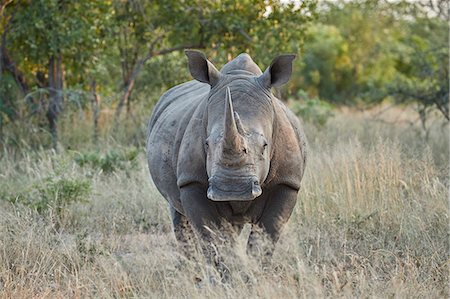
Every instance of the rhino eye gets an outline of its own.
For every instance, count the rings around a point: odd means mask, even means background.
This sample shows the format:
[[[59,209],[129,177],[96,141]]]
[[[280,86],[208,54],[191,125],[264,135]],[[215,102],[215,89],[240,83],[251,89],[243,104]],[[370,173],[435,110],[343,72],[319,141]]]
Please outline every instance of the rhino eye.
[[[264,149],[266,149],[268,145],[266,141],[263,146]]]
[[[205,141],[205,147],[208,151],[209,147],[209,142],[207,141]]]

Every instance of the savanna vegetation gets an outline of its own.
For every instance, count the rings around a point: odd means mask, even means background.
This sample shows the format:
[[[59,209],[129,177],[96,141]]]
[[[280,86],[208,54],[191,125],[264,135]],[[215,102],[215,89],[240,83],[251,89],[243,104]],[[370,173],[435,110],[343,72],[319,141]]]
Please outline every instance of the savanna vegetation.
[[[251,298],[344,297],[447,298],[449,294],[448,232],[449,110],[448,5],[446,1],[394,1],[372,0],[350,1],[202,1],[121,1],[2,0],[0,11],[0,298],[166,297],[207,298],[212,297]],[[244,242],[248,229],[244,230],[237,244],[224,259],[233,276],[227,284],[220,283],[215,272],[202,259],[188,260],[177,250],[165,201],[150,182],[144,150],[147,120],[158,97],[167,89],[190,78],[183,52],[185,48],[202,49],[218,67],[241,52],[248,52],[263,69],[278,52],[297,53],[293,76],[288,85],[274,92],[302,119],[310,146],[309,159],[298,203],[278,245],[271,269],[261,269],[257,261],[246,256]]]

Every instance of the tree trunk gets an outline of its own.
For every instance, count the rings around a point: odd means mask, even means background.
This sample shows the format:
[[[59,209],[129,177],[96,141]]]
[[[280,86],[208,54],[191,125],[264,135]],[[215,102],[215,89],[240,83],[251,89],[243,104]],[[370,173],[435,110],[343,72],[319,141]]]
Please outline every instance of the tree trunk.
[[[24,95],[28,94],[29,90],[28,84],[25,80],[23,73],[19,70],[14,62],[10,56],[6,48],[7,36],[11,28],[11,24],[13,20],[18,7],[16,4],[13,9],[13,13],[9,18],[4,25],[3,32],[1,36],[0,47],[0,73],[5,70],[11,73],[14,79]],[[9,3],[6,3],[2,8],[4,9]]]
[[[100,109],[100,97],[96,92],[96,83],[95,79],[94,79],[91,84],[91,91],[93,95],[91,103],[91,105],[93,113],[93,126],[94,124],[93,133],[93,141],[94,145],[98,145],[98,121]]]
[[[132,99],[131,95],[127,98],[126,105],[126,114],[127,118],[129,118],[131,113],[131,103]]]
[[[1,36],[0,45],[0,82],[3,78],[2,77],[4,73],[8,72],[11,74],[24,96],[28,95],[29,89],[27,82],[26,82],[22,72],[18,69],[16,65],[10,56],[6,48],[7,35],[11,28],[11,23],[17,10],[16,5],[12,14],[5,24],[3,32]],[[0,95],[0,96],[4,96],[0,101],[3,101],[3,105],[8,106],[12,112],[8,116],[12,122],[13,121],[20,117],[20,113],[16,108],[12,99],[6,95]],[[1,120],[3,127],[3,117]]]
[[[55,151],[57,150],[58,136],[58,132],[57,123],[59,115],[62,112],[63,98],[62,92],[63,88],[63,82],[62,59],[62,55],[63,54],[59,53],[51,56],[49,60],[48,79],[49,77],[49,103],[47,113],[47,118],[49,122],[49,128],[52,140],[52,146]]]
[[[427,119],[427,106],[423,105],[419,105],[418,111],[420,118],[422,129],[423,129],[425,142],[428,143],[429,139],[429,131],[426,125]]]
[[[134,86],[135,80],[140,70],[143,63],[138,63],[140,64],[137,64],[134,70],[132,75],[131,75],[128,83],[125,87],[123,95],[120,100],[115,112],[114,118],[114,122],[117,124],[120,115],[124,105],[128,102],[133,88]]]
[[[12,75],[16,83],[19,87],[24,96],[25,95],[29,93],[29,89],[28,85],[22,73],[21,72],[16,66],[9,55],[5,47],[2,44],[1,48],[0,59],[1,59],[0,64],[2,65],[2,69],[9,71]]]

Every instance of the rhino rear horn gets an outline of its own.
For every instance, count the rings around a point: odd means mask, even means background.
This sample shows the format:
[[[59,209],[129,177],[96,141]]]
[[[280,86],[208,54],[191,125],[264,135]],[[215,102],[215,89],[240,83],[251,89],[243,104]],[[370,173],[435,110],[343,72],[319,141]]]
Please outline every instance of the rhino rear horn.
[[[214,86],[218,81],[220,77],[220,72],[216,68],[206,57],[202,52],[194,50],[185,50],[185,53],[188,58],[189,69],[191,74],[193,78],[199,81],[204,83],[208,83],[209,85]]]
[[[238,132],[242,135],[246,135],[246,132],[243,125],[241,121],[238,113],[236,112],[234,112],[235,121],[236,123]]]
[[[291,76],[292,72],[292,61],[295,59],[296,55],[292,54],[288,54],[284,55],[280,55],[273,60],[271,64],[259,78],[262,85],[269,89],[272,87],[277,87],[282,85],[288,82]]]

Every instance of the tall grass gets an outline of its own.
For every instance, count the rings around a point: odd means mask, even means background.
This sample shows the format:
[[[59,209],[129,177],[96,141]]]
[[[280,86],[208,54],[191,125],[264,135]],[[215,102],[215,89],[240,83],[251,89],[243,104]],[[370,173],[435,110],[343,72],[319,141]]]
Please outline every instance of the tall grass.
[[[209,279],[215,275],[201,259],[189,261],[178,253],[172,232],[166,203],[151,183],[142,149],[134,162],[106,161],[121,164],[106,173],[98,163],[76,163],[80,153],[64,149],[58,154],[44,150],[16,155],[5,152],[0,161],[0,293],[2,298],[76,298],[95,297],[205,298],[214,297],[243,298],[315,298],[319,297],[430,298],[447,298],[450,294],[447,286],[449,273],[448,248],[448,127],[434,130],[427,143],[409,126],[395,126],[370,121],[358,114],[339,114],[321,129],[306,126],[311,149],[298,203],[277,247],[271,269],[262,271],[256,262],[245,255],[245,241],[249,228],[245,228],[234,249],[235,254],[226,257],[227,266],[231,269],[232,277],[228,284],[214,283]],[[51,205],[45,214],[26,202],[13,200],[36,187],[45,188],[47,178],[71,180],[76,189],[76,182],[89,181],[91,193],[83,200],[74,200],[67,194],[64,214],[55,219]],[[99,151],[101,159],[109,159],[108,151],[126,152],[131,149],[118,146],[110,141],[109,146]],[[40,201],[40,192],[28,194],[29,201]]]

